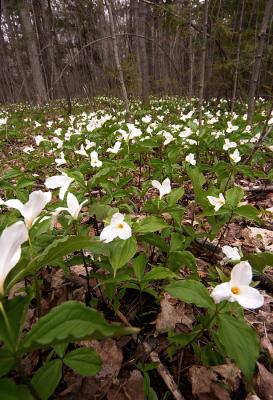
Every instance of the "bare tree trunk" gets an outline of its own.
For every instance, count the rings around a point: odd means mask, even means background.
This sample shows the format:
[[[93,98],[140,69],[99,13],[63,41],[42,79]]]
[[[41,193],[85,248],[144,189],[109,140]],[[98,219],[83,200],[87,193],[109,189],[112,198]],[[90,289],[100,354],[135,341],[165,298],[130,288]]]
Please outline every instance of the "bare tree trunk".
[[[126,113],[128,116],[130,111],[129,106],[129,102],[126,88],[125,84],[124,77],[121,65],[120,60],[118,49],[116,34],[115,25],[113,16],[111,3],[110,0],[105,0],[109,15],[110,29],[112,38],[115,61],[118,72],[120,82],[121,86],[123,99],[126,111]]]
[[[38,103],[42,103],[46,101],[46,92],[39,56],[37,45],[34,35],[33,31],[33,27],[31,22],[30,13],[27,0],[23,0],[21,5],[19,9],[20,15],[25,37],[29,58],[36,95],[36,99]]]
[[[266,33],[267,31],[273,3],[273,0],[266,0],[264,13],[261,26],[260,32],[258,37],[258,41],[255,54],[255,58],[250,83],[249,94],[248,105],[247,118],[248,124],[252,124],[253,115],[255,104],[255,97],[261,66],[262,57],[264,49]]]
[[[142,101],[147,104],[149,101],[149,69],[147,51],[147,44],[145,39],[139,38],[137,40],[140,57],[140,61],[142,80],[141,78],[142,88]],[[141,4],[138,8],[138,14],[139,20],[136,21],[137,26],[139,26],[139,34],[146,37],[146,30],[147,12],[147,8],[146,4]]]
[[[200,64],[200,74],[199,95],[199,107],[198,105],[199,111],[199,129],[201,128],[202,124],[202,115],[203,117],[202,109],[204,93],[205,70],[206,57],[207,35],[208,12],[209,4],[209,0],[205,0],[204,5],[203,26],[202,48]]]
[[[193,59],[193,29],[191,25],[192,23],[192,7],[191,0],[189,2],[189,49],[188,53],[189,59],[189,89],[188,95],[190,99],[192,99],[193,93],[193,70],[194,66]]]
[[[232,95],[231,109],[231,113],[233,113],[235,104],[237,87],[238,77],[239,68],[240,54],[241,45],[242,31],[243,16],[244,12],[244,8],[245,0],[242,0],[242,4],[240,16],[239,27],[239,34],[237,47],[236,56],[236,62],[234,75],[234,79]]]

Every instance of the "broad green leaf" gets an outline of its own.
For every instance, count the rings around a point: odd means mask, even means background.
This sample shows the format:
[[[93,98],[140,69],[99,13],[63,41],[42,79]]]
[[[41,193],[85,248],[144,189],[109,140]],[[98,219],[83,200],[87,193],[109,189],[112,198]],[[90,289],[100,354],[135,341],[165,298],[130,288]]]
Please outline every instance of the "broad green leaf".
[[[184,266],[188,266],[192,271],[196,271],[196,261],[194,256],[191,252],[187,251],[176,251],[169,253],[167,264],[172,271],[176,271],[180,268]]]
[[[188,174],[192,182],[195,194],[196,201],[201,204],[204,202],[206,203],[206,200],[203,188],[204,183],[205,185],[206,180],[204,176],[200,171],[198,167],[193,168],[189,167],[186,167],[187,174]]]
[[[55,391],[59,383],[62,376],[62,360],[58,359],[53,360],[44,363],[41,368],[36,371],[32,378],[32,384],[36,390],[42,400],[47,400]]]
[[[150,216],[145,218],[140,221],[135,223],[134,226],[134,231],[137,233],[143,234],[150,233],[166,228],[170,227],[169,226],[162,218],[154,216]]]
[[[237,207],[239,203],[242,199],[244,195],[244,191],[240,188],[238,187],[234,187],[226,191],[226,200],[227,204],[231,205],[233,209],[234,208]]]
[[[108,247],[110,252],[109,259],[111,265],[114,271],[114,275],[116,274],[117,270],[124,266],[130,259],[132,259],[135,254],[137,250],[137,244],[136,240],[133,236],[126,240],[116,239],[115,241],[111,242],[110,246]]]
[[[245,256],[244,259],[247,259],[250,263],[253,268],[254,269],[259,272],[263,272],[264,268],[267,266],[273,266],[273,253],[265,252],[264,253],[252,254]]]
[[[173,206],[180,200],[184,193],[184,189],[182,188],[174,188],[176,189],[172,189],[172,190],[169,194],[167,198],[169,208]]]
[[[0,380],[0,398],[4,400],[33,400],[33,398],[29,391],[29,389],[24,385],[17,385],[12,381],[8,379],[4,378],[3,378],[1,379]]]
[[[7,316],[9,323],[11,329],[7,328],[7,327],[2,313],[0,309],[0,337],[4,342],[8,348],[12,351],[16,348],[19,335],[25,318],[25,314],[30,300],[30,298],[27,294],[26,296],[15,296],[13,299],[9,300],[8,299],[2,300],[2,305],[4,309]]]
[[[62,359],[65,354],[66,350],[68,346],[68,343],[59,343],[61,344],[56,344],[53,348],[57,355]]]
[[[142,279],[142,281],[146,281],[148,282],[157,280],[168,279],[176,278],[176,274],[169,270],[168,268],[162,267],[158,266],[160,267],[155,267],[150,271],[146,273],[145,274]]]
[[[86,348],[79,348],[67,354],[63,360],[66,365],[82,376],[91,376],[96,375],[100,371],[102,363],[100,358],[94,349]]]
[[[39,255],[32,259],[30,263],[23,269],[17,270],[15,274],[11,274],[8,280],[7,289],[8,290],[18,281],[22,280],[26,276],[36,272],[43,267],[50,264],[63,257],[69,254],[82,249],[86,249],[96,254],[105,254],[105,248],[103,245],[103,243],[98,240],[90,238],[87,236],[68,236],[54,241]]]
[[[8,373],[15,365],[15,360],[12,353],[8,350],[3,348],[0,348],[0,377]],[[0,393],[1,395],[1,390]]]
[[[145,254],[143,253],[142,253],[136,257],[133,261],[132,266],[136,277],[140,282],[144,274],[146,263],[147,265],[147,258]]]
[[[235,214],[239,215],[240,216],[244,217],[248,219],[253,220],[257,219],[258,215],[258,211],[254,206],[250,205],[244,205],[235,209]]]
[[[250,379],[254,372],[255,365],[259,355],[259,340],[255,330],[245,323],[244,321],[235,319],[234,317],[228,314],[219,314],[217,318],[218,329],[217,334],[218,339],[224,348],[227,354],[237,365],[248,379]]]
[[[141,235],[143,236],[138,237],[138,240],[144,242],[142,243],[147,243],[158,248],[163,252],[167,253],[168,251],[168,246],[164,239],[158,234],[152,233],[148,233],[150,234]]]
[[[215,304],[209,294],[209,293],[203,284],[197,281],[187,279],[187,280],[173,282],[166,286],[165,289],[169,293],[176,298],[184,302],[194,304],[200,307],[206,308],[215,309]]]
[[[101,314],[95,310],[77,301],[66,301],[66,302],[53,308],[48,314],[44,316],[37,322],[23,339],[21,343],[21,351],[23,352],[61,343],[72,342],[85,339],[109,337],[109,336],[126,334],[131,331],[116,325],[111,325],[106,322]],[[134,327],[131,332],[135,331]]]

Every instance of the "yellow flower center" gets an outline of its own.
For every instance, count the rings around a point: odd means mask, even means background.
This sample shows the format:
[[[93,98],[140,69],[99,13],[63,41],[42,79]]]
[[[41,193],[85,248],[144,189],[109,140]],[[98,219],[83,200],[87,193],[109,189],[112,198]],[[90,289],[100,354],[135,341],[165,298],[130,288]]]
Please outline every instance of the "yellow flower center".
[[[232,287],[231,289],[232,293],[236,295],[240,294],[240,289],[237,287]]]
[[[120,223],[117,225],[117,228],[122,229],[124,228],[124,224]]]

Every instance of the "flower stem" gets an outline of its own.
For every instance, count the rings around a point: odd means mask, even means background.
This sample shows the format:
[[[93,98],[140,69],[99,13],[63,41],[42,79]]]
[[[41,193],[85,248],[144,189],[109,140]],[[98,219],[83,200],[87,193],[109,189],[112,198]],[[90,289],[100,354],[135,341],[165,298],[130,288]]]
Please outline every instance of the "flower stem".
[[[37,309],[38,317],[40,318],[42,315],[41,296],[41,291],[40,289],[38,276],[35,273],[34,277],[35,295],[36,293]],[[29,235],[28,239],[30,250],[31,259],[32,261],[33,251],[32,243],[30,237]]]

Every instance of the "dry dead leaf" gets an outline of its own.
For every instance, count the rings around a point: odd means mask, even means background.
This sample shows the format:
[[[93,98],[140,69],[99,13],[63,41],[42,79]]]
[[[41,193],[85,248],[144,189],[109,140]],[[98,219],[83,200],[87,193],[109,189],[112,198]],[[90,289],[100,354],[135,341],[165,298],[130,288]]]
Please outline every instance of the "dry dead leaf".
[[[182,324],[186,326],[191,331],[194,319],[193,316],[187,315],[186,304],[179,302],[174,298],[167,293],[164,293],[164,296],[160,303],[161,309],[156,320],[156,330],[159,332],[166,332],[171,328],[175,328],[176,324]]]
[[[196,395],[199,400],[229,400],[231,392],[238,389],[240,382],[240,377],[241,375],[239,369],[233,364],[226,364],[213,367],[199,366],[193,365],[189,370],[189,379],[191,383],[192,387],[192,391],[193,395]],[[223,382],[227,386],[227,390],[223,386]]]
[[[273,374],[266,369],[263,365],[258,362],[257,362],[259,373],[257,380],[258,390],[259,396],[264,400],[273,400]]]
[[[249,235],[251,239],[259,240],[264,250],[269,251],[273,251],[273,232],[269,230],[255,227],[248,227],[248,229],[250,233]]]
[[[273,360],[273,346],[271,342],[267,336],[264,336],[261,340],[261,344],[264,349],[266,349],[271,358],[272,362]]]
[[[129,378],[127,379],[120,380],[112,386],[107,394],[107,400],[144,400],[145,398],[144,392],[143,377],[139,370],[134,369],[131,373]]]

